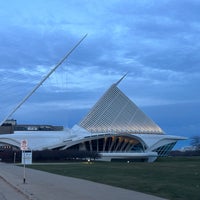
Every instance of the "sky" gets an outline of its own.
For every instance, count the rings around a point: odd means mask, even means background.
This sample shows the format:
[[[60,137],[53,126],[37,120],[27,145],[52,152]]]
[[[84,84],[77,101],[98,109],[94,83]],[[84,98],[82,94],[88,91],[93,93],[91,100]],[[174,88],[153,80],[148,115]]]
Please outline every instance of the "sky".
[[[18,0],[0,0],[0,71],[1,75],[0,84],[0,120],[4,120],[10,111],[17,105],[84,35],[89,34],[80,45],[59,68],[12,116],[19,123],[29,124],[34,123],[61,125],[71,127],[79,122],[96,102],[112,84],[118,81],[124,74],[128,73],[118,87],[168,134],[182,136],[190,138],[196,135],[200,135],[200,94],[199,90],[200,80],[200,0],[102,0],[36,0],[32,1]]]

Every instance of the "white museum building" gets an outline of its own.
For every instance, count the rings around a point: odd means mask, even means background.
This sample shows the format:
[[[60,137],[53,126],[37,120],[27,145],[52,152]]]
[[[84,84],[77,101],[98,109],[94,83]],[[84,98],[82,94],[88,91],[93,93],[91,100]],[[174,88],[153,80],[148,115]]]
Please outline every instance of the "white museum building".
[[[174,146],[177,141],[187,139],[184,137],[174,136],[165,134],[163,130],[139,108],[117,87],[123,78],[121,78],[118,82],[114,83],[97,102],[83,119],[77,124],[70,129],[66,129],[58,126],[44,125],[18,125],[15,120],[7,120],[0,128],[0,149],[11,148],[16,149],[20,149],[21,140],[27,139],[29,150],[43,150],[47,149],[56,150],[74,149],[79,150],[97,152],[101,157],[98,159],[109,161],[117,159],[127,159],[151,162],[155,161],[158,156],[167,156]]]

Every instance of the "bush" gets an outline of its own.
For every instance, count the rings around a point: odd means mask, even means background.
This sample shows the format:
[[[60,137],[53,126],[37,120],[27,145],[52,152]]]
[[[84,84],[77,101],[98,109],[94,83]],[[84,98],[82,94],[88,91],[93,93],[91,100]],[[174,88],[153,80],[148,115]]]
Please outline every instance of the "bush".
[[[32,161],[35,162],[63,162],[69,160],[85,160],[89,158],[95,160],[95,159],[100,157],[98,153],[96,152],[83,151],[75,150],[45,150],[41,151],[33,151],[32,154]],[[21,151],[17,151],[8,150],[4,151],[1,151],[0,153],[0,157],[3,162],[21,162]]]

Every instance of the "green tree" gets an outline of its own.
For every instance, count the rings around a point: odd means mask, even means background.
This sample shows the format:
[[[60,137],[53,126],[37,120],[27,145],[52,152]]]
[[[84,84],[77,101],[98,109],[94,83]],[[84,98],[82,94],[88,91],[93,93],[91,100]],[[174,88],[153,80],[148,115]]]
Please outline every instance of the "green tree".
[[[195,147],[196,150],[200,150],[200,136],[193,136],[191,139],[191,144],[194,148]]]

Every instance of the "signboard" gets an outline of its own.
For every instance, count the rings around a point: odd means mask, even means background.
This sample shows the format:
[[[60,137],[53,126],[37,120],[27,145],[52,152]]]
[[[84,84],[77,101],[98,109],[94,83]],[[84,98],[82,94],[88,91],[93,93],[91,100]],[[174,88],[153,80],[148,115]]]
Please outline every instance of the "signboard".
[[[32,151],[22,151],[21,162],[21,163],[25,165],[26,164],[27,165],[28,164],[32,164]]]
[[[28,141],[26,140],[21,140],[20,149],[23,151],[28,150]]]
[[[26,181],[26,175],[25,168],[26,164],[32,164],[32,151],[29,150],[28,152],[28,141],[24,139],[25,140],[21,140],[20,146],[21,152],[22,150],[21,162],[24,166],[24,170],[23,181],[24,185]]]

